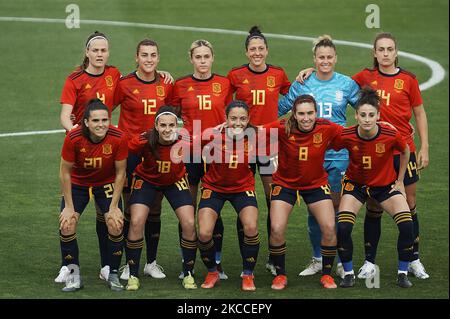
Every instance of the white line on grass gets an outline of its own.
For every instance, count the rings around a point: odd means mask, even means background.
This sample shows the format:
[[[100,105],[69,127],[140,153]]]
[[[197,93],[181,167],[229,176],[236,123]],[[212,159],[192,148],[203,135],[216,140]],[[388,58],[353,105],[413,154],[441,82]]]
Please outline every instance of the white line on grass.
[[[169,30],[186,31],[214,33],[237,35],[247,35],[248,32],[233,30],[211,28],[207,28],[167,25],[140,23],[118,21],[96,20],[80,20],[80,23],[85,24],[102,25],[143,28]],[[420,85],[420,89],[424,91],[440,83],[445,78],[445,69],[436,61],[411,53],[400,51],[398,53],[399,56],[408,58],[427,65],[431,70],[431,77],[425,82]],[[9,22],[23,22],[46,23],[65,23],[66,19],[39,18],[20,17],[0,17],[0,21]],[[316,38],[309,37],[279,34],[265,33],[265,37],[289,40],[304,41],[312,41]],[[40,134],[49,134],[63,132],[65,130],[51,130],[49,131],[36,131],[12,133],[6,133],[0,134],[0,137],[29,135]],[[340,40],[332,40],[337,44],[372,49],[372,45],[363,43]]]
[[[36,131],[20,132],[4,133],[0,134],[0,137],[8,137],[17,136],[36,135],[43,135],[59,133],[65,132],[67,130],[62,129],[58,129],[56,130],[50,130]]]

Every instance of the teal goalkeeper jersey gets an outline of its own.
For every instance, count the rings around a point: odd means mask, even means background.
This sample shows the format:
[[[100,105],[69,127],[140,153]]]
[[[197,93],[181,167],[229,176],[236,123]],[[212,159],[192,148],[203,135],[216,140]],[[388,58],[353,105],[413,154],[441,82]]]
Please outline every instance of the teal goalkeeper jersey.
[[[303,85],[295,81],[290,88],[288,94],[279,100],[278,109],[278,115],[281,116],[290,111],[293,103],[297,97],[303,94],[308,94],[313,96],[317,103],[318,117],[324,118],[342,126],[346,126],[346,109],[348,104],[354,106],[358,99],[359,85],[352,79],[345,75],[335,72],[330,80],[324,81],[317,79],[316,72],[313,72]],[[348,160],[348,151],[345,149],[338,151],[328,150],[325,155],[325,160]]]

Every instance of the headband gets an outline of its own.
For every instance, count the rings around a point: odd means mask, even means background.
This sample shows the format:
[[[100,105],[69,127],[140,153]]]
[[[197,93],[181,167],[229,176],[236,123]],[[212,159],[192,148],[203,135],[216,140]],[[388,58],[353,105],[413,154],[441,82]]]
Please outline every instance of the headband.
[[[265,37],[261,34],[252,34],[254,35],[250,35],[248,39],[249,42],[250,40],[255,38],[259,38],[263,40],[265,40]]]
[[[178,121],[178,118],[176,114],[172,112],[168,111],[165,111],[157,115],[155,119],[155,123],[157,122],[159,117],[163,115],[171,115],[175,116],[175,117]]]
[[[88,48],[90,44],[93,40],[99,39],[103,39],[107,41],[108,41],[106,37],[99,35],[100,36],[95,36],[88,41],[86,45],[86,48]]]

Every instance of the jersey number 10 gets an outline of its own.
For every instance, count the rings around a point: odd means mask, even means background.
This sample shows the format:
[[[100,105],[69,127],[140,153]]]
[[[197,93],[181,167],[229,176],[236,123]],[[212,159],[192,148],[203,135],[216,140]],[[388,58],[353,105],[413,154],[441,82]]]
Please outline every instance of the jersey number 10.
[[[255,105],[265,105],[265,90],[251,90],[252,95],[253,99],[252,104]]]

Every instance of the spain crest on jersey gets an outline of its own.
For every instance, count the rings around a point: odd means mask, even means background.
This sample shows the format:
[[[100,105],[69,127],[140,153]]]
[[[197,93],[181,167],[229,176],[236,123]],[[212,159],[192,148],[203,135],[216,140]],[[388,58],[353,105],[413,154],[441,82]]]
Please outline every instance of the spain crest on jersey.
[[[110,144],[104,144],[103,147],[103,154],[106,155],[112,154],[112,145]]]
[[[396,79],[394,83],[394,88],[398,90],[402,90],[404,86],[404,81],[401,79]]]
[[[317,133],[313,135],[313,142],[314,144],[318,144],[322,143],[322,133]]]
[[[158,97],[164,97],[165,95],[165,91],[163,86],[156,86],[156,93]]]
[[[273,76],[268,76],[267,79],[267,85],[270,89],[271,88],[275,87],[276,81],[275,82],[275,77]]]
[[[221,85],[220,83],[212,83],[212,87],[213,93],[218,94],[220,94],[222,92]]]
[[[376,149],[376,153],[385,153],[385,144],[383,143],[378,143],[375,145]]]
[[[113,81],[112,76],[109,75],[105,77],[105,81],[107,86],[110,87],[112,87],[114,85]]]

